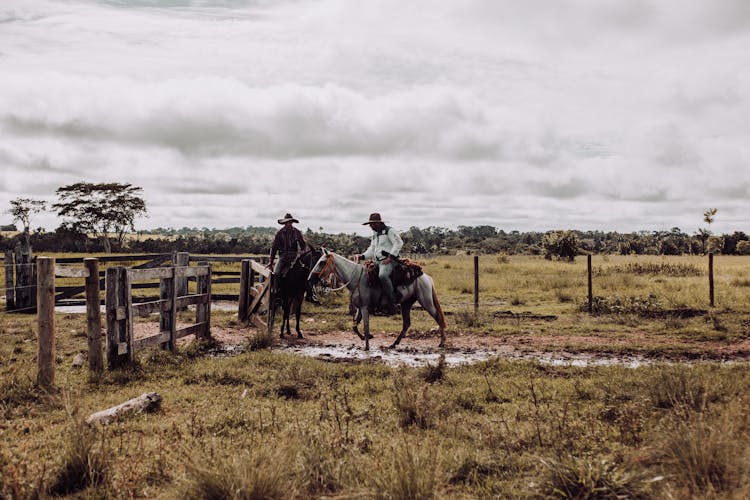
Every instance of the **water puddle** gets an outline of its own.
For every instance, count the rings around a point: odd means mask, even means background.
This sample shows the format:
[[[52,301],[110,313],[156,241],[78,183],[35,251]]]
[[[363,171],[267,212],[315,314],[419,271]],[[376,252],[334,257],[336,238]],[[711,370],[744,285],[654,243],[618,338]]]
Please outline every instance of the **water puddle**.
[[[381,363],[391,366],[407,365],[413,367],[421,367],[429,364],[436,365],[439,361],[441,354],[439,350],[422,351],[414,349],[374,349],[366,351],[360,347],[327,345],[323,346],[304,346],[303,345],[274,348],[279,351],[317,358],[328,362]],[[635,368],[650,363],[650,361],[633,357],[597,357],[590,355],[507,352],[464,350],[446,350],[444,364],[452,367],[484,361],[494,358],[506,360],[532,360],[555,366],[571,366],[582,367],[620,365],[631,368]]]

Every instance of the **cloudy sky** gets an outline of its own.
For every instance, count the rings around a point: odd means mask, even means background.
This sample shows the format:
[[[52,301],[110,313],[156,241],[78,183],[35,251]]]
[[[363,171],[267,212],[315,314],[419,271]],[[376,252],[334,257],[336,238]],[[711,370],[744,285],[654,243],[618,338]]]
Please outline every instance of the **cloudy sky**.
[[[55,201],[54,189],[75,182],[127,182],[141,187],[151,213],[136,228],[271,225],[287,211],[301,219],[300,227],[367,234],[360,223],[377,210],[397,228],[488,224],[505,230],[592,229],[628,231],[679,228],[691,233],[701,226],[705,209],[719,208],[713,231],[750,231],[750,2],[744,0],[85,0],[0,0],[0,209],[19,196]],[[62,221],[51,215],[37,217],[37,224],[53,230]]]

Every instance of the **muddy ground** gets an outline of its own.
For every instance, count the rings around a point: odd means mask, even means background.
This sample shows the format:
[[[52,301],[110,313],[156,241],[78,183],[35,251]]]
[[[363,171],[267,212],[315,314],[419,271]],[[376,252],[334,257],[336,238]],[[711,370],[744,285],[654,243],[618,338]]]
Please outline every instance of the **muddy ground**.
[[[416,365],[435,362],[443,352],[447,364],[456,365],[499,357],[503,359],[533,359],[555,364],[591,365],[621,363],[630,366],[661,361],[750,361],[750,339],[730,343],[714,341],[680,339],[679,345],[675,346],[675,339],[670,336],[657,337],[640,331],[616,336],[590,335],[539,335],[524,333],[497,336],[484,334],[452,331],[447,335],[446,350],[439,350],[439,334],[437,330],[426,332],[410,331],[396,349],[388,349],[397,336],[396,332],[376,332],[370,342],[370,352],[364,351],[364,343],[351,331],[324,332],[315,330],[314,324],[308,322],[303,329],[305,338],[299,340],[295,335],[276,338],[274,348],[335,362],[349,361],[358,362],[381,362],[393,365],[401,364]],[[226,327],[212,326],[212,335],[219,345],[217,352],[229,354],[243,351],[251,337],[258,333],[255,327]],[[158,326],[155,322],[135,324],[136,338],[157,333]],[[184,343],[191,341],[189,337],[179,342]]]

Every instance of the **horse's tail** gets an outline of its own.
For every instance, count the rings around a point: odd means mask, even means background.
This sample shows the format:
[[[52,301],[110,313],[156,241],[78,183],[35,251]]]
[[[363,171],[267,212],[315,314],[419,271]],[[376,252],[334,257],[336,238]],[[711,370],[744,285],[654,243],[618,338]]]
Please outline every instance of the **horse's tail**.
[[[435,306],[437,316],[437,320],[440,327],[444,329],[446,328],[446,323],[445,316],[437,296],[435,287],[433,282],[432,287],[432,294],[433,302]]]

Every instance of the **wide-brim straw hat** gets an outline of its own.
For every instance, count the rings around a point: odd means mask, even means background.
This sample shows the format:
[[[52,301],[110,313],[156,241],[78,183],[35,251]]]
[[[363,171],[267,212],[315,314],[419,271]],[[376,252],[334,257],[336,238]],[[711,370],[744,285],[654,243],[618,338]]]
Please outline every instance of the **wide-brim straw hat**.
[[[278,219],[278,223],[280,224],[284,224],[288,222],[296,223],[300,222],[289,213],[288,213],[283,217],[285,218]]]
[[[381,215],[378,213],[374,213],[370,214],[369,219],[368,221],[362,224],[363,225],[368,225],[373,223],[377,223],[379,222],[384,223],[387,221],[382,220]]]

